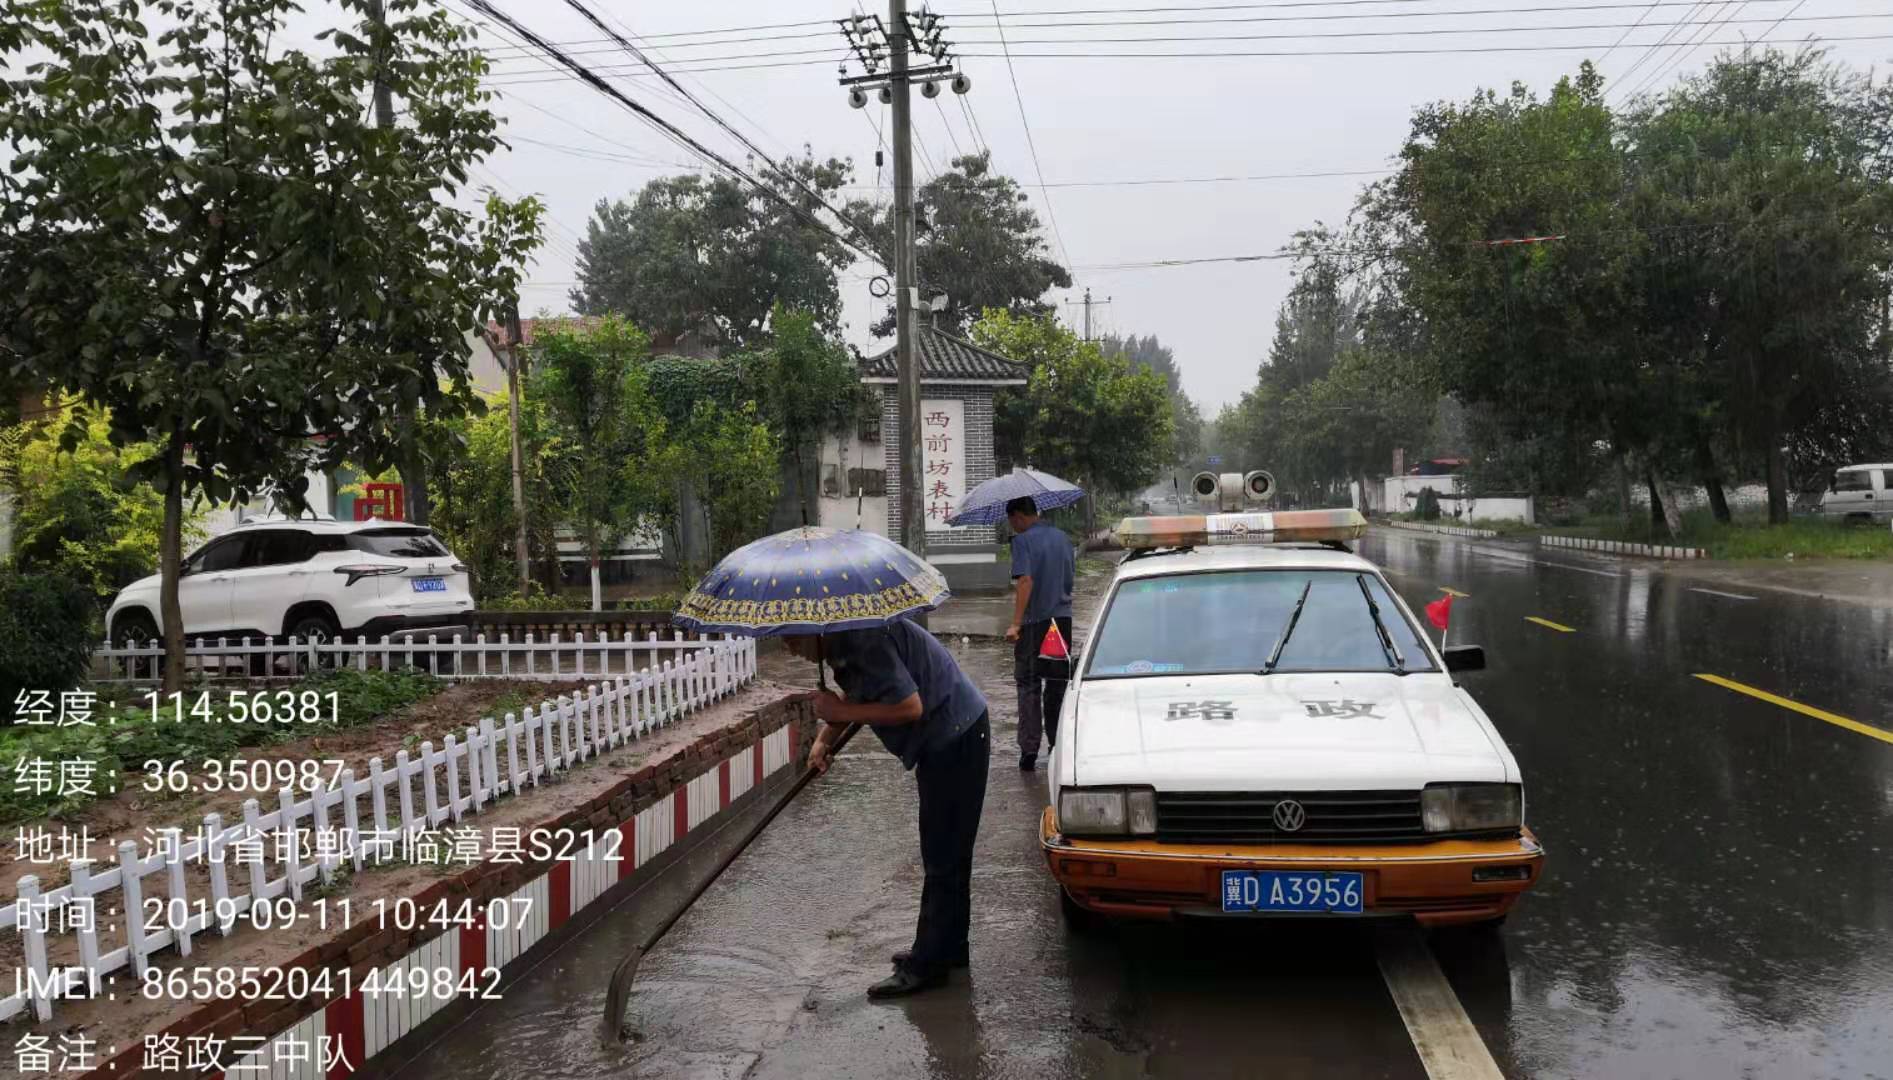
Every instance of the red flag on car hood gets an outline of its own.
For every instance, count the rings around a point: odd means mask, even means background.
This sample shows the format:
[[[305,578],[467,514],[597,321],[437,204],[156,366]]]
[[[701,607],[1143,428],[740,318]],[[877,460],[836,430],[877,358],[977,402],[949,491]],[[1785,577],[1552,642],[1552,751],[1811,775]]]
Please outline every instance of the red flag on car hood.
[[[1448,628],[1451,608],[1455,597],[1450,593],[1443,596],[1438,600],[1425,605],[1425,611],[1429,621],[1437,628],[1443,631]]]
[[[1067,645],[1059,629],[1057,622],[1053,621],[1042,641],[1039,655],[1040,659],[1055,660],[1069,660],[1069,653]]]

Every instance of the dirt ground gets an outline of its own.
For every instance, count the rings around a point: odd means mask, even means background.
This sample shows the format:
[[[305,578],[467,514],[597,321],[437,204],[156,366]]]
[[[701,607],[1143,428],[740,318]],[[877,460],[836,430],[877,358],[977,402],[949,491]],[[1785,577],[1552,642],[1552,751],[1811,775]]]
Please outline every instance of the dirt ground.
[[[481,831],[486,844],[495,828],[523,828],[555,817],[567,807],[586,804],[649,760],[661,758],[790,692],[788,688],[760,681],[720,703],[579,766],[555,780],[506,799],[461,824]],[[201,1002],[145,999],[128,967],[106,987],[107,999],[57,1002],[51,1022],[27,1028],[36,1035],[83,1032],[101,1047],[128,1045],[190,1014]],[[185,959],[169,951],[153,959],[153,969],[212,967],[267,967],[285,964],[336,934],[305,923],[263,931],[242,923],[226,938],[210,931],[195,935],[193,955]],[[380,738],[345,751],[332,746],[328,753],[368,755],[398,744],[410,732],[425,730],[429,737],[447,733],[446,722],[464,720],[503,694],[505,685],[484,683],[463,687],[465,693],[446,700],[430,699],[426,708],[391,719]],[[326,895],[348,897],[356,913],[373,910],[373,902],[415,895],[441,877],[463,871],[464,865],[421,865],[394,863],[339,877]],[[76,938],[65,936],[48,939],[53,964],[77,962]],[[0,960],[19,966],[19,934],[3,938],[9,949]],[[193,897],[208,896],[207,875],[199,875],[189,889]],[[121,931],[101,934],[104,949],[124,940]],[[146,878],[147,888],[163,890],[156,878]]]

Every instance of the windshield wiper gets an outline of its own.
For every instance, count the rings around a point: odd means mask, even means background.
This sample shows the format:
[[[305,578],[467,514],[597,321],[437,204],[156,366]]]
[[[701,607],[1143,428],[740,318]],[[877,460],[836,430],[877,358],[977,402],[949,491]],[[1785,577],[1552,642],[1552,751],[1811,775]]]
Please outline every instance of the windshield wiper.
[[[1357,574],[1357,583],[1368,606],[1381,645],[1391,670],[1398,674],[1406,675],[1406,667],[1404,659],[1381,618],[1379,606],[1372,596],[1364,575]]]
[[[1296,626],[1309,596],[1313,582],[1312,576],[1306,583],[1281,633],[1275,643],[1265,663],[1262,674],[1271,674],[1278,662],[1285,646]]]

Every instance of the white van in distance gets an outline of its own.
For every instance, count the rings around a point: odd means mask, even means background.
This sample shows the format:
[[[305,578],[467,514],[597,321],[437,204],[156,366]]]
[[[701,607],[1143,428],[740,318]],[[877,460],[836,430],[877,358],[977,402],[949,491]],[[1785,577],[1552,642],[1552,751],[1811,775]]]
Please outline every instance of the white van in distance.
[[[1846,465],[1836,470],[1820,503],[1820,514],[1829,519],[1860,522],[1893,522],[1893,464]]]

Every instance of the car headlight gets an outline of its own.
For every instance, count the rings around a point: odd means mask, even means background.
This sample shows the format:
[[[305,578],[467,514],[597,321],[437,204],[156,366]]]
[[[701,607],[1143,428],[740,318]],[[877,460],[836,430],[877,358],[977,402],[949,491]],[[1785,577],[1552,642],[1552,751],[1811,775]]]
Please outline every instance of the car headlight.
[[[1522,822],[1522,785],[1506,783],[1428,785],[1421,793],[1422,826],[1429,833],[1489,831],[1520,828]]]
[[[1156,830],[1154,790],[1146,788],[1061,788],[1058,807],[1058,824],[1061,831],[1070,835],[1153,835]]]

